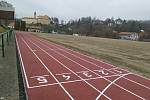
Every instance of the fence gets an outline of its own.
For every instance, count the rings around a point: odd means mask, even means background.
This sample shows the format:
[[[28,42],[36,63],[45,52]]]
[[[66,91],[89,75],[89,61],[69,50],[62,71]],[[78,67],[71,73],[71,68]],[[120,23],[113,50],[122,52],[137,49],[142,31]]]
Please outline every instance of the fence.
[[[2,53],[2,57],[5,57],[5,48],[6,44],[5,44],[6,42],[8,46],[11,39],[11,36],[13,32],[13,29],[10,29],[5,32],[1,33],[0,34],[0,41],[1,39],[0,44],[1,42],[0,46]]]

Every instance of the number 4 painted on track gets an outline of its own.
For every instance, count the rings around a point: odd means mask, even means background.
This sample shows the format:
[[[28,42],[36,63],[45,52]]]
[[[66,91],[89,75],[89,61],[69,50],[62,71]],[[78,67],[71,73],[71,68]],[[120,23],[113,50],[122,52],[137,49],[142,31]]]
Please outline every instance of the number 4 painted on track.
[[[88,74],[90,73],[86,72],[83,72],[83,76],[84,75],[87,77],[91,77],[93,76]]]
[[[70,78],[70,76],[62,75],[66,80],[69,80]]]

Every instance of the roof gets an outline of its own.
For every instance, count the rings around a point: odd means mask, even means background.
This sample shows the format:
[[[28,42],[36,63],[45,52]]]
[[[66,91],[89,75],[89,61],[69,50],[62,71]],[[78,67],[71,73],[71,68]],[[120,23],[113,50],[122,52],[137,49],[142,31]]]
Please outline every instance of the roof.
[[[21,19],[34,19],[36,18],[30,17],[24,17]]]
[[[42,16],[37,16],[38,19],[50,19],[50,17],[46,15]]]
[[[121,32],[117,34],[122,35],[130,35],[134,33],[137,33],[135,32]]]
[[[43,16],[37,16],[37,18],[31,17],[24,17],[21,19],[44,19],[49,20],[51,18],[49,16],[45,15]]]
[[[8,3],[5,1],[0,1],[0,10],[9,11],[14,11],[15,9],[12,4]]]

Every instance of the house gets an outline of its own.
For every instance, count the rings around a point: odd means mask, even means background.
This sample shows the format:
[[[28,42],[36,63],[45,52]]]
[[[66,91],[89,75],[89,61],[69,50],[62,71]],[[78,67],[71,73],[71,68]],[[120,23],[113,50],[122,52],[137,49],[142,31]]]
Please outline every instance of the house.
[[[37,24],[38,22],[39,21],[35,18],[31,17],[23,17],[22,20],[23,21],[27,22],[25,23],[28,24]]]
[[[53,23],[52,17],[51,19],[49,16],[45,15],[43,16],[37,16],[37,20],[39,24],[40,23],[46,25],[51,25],[49,24]]]
[[[15,9],[12,4],[8,3],[5,1],[0,1],[0,25],[4,25],[12,27],[14,27],[14,17]]]
[[[134,41],[139,40],[140,37],[138,33],[134,32],[121,32],[119,33],[118,34],[119,38],[125,40],[136,40]]]
[[[73,34],[73,36],[79,36],[79,34]]]

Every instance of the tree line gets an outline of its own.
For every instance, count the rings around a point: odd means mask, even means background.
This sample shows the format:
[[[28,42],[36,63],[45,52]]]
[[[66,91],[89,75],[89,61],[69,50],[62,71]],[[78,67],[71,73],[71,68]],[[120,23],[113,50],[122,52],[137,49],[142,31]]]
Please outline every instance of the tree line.
[[[145,21],[131,20],[127,20],[119,18],[116,19],[112,18],[108,18],[104,20],[96,19],[98,18],[87,17],[83,17],[76,20],[71,20],[67,23],[62,25],[59,27],[57,26],[58,29],[61,33],[70,34],[76,33],[77,34],[88,36],[102,37],[109,38],[118,38],[118,33],[121,32],[136,32],[140,34],[141,30],[144,31],[144,37],[142,38],[149,38],[150,40],[150,21]]]

